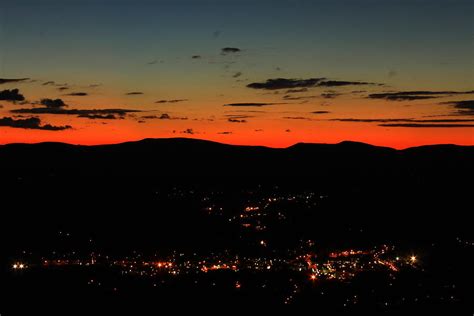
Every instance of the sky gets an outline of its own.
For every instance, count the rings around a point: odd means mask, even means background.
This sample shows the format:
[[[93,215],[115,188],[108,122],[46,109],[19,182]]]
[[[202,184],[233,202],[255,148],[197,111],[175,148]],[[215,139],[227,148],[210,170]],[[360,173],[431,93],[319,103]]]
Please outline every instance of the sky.
[[[166,137],[191,137],[233,144],[285,147],[301,142],[336,143],[347,140],[397,148],[444,143],[474,146],[474,2],[459,0],[362,0],[358,1],[276,0],[176,0],[160,1],[130,0],[62,1],[0,0],[0,143],[57,141],[78,144],[100,144]]]

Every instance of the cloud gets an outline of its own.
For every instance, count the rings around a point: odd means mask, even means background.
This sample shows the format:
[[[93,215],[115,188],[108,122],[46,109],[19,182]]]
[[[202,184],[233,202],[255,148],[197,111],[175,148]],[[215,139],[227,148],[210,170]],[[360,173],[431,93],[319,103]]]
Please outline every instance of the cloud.
[[[474,122],[474,119],[421,119],[403,118],[369,119],[365,118],[361,119],[351,118],[337,118],[335,119],[330,119],[330,121],[350,122],[361,123],[449,123],[470,122]],[[387,125],[380,125],[383,126],[389,126]]]
[[[225,135],[229,135],[234,133],[229,131],[225,131],[223,132],[219,132],[216,134]]]
[[[235,123],[247,123],[247,120],[241,119],[230,118],[229,117],[228,122]]]
[[[287,117],[283,117],[284,119],[299,120],[311,120],[311,118],[304,117],[298,116],[292,116],[294,117],[289,116]]]
[[[175,99],[171,100],[161,100],[154,102],[159,104],[168,103],[178,103],[188,101],[188,99]]]
[[[97,119],[111,119],[109,120],[118,119],[123,119],[123,117],[118,117],[113,114],[81,114],[77,116],[80,118]]]
[[[333,99],[341,95],[341,94],[336,92],[330,91],[332,92],[326,92],[321,94],[322,97],[328,99]]]
[[[192,128],[189,128],[183,131],[180,132],[186,134],[190,134],[192,135],[196,133]]]
[[[474,115],[474,100],[464,100],[462,101],[456,101],[444,102],[441,104],[446,104],[450,105],[457,110],[456,114],[459,115]]]
[[[462,101],[454,101],[444,103],[446,104],[450,104],[454,106],[455,108],[460,109],[465,109],[474,110],[474,100],[464,100]]]
[[[203,57],[200,55],[194,55],[190,58],[195,59],[200,59]]]
[[[68,85],[67,83],[61,84],[57,83],[54,81],[47,81],[45,82],[41,85],[46,86],[52,85],[51,86],[63,87]]]
[[[4,117],[0,119],[0,126],[5,126],[14,128],[31,129],[44,130],[55,131],[59,131],[68,129],[73,128],[69,125],[61,126],[54,126],[49,124],[41,125],[41,120],[35,117],[23,119],[14,119],[10,117]]]
[[[333,118],[335,119],[330,119],[330,121],[349,122],[365,123],[382,122],[384,123],[389,122],[411,122],[412,119],[403,118],[399,119],[369,119],[365,118],[361,119],[351,118]]]
[[[88,94],[89,93],[81,92],[73,92],[66,95],[71,96],[87,96]]]
[[[247,115],[240,115],[232,114],[228,114],[224,116],[235,119],[242,119],[251,118],[255,116]]]
[[[254,103],[250,102],[248,103],[234,103],[226,104],[223,106],[241,107],[260,107],[277,104],[279,103]]]
[[[381,93],[369,94],[368,98],[377,99],[384,99],[392,101],[409,101],[430,99],[437,98],[450,95],[469,94],[474,94],[474,91],[400,91],[398,92],[393,92]]]
[[[310,113],[315,114],[328,114],[332,112],[327,111],[314,111]]]
[[[296,93],[302,93],[310,91],[307,89],[309,88],[300,88],[298,89],[291,89],[286,91],[287,94]]]
[[[70,88],[68,87],[59,87],[58,90],[61,91],[67,90]]]
[[[15,109],[10,111],[11,113],[30,114],[44,114],[67,115],[103,115],[114,114],[120,116],[124,116],[129,113],[141,112],[140,110],[118,109],[88,109],[86,110],[74,109],[54,108],[46,107],[40,108],[31,108],[27,109],[25,108],[19,109]]]
[[[305,96],[295,97],[290,95],[286,95],[282,98],[285,100],[304,100],[313,99],[317,97],[315,96]]]
[[[470,128],[474,127],[474,124],[428,124],[408,123],[388,123],[386,124],[379,124],[379,126],[388,127],[396,127],[415,128]]]
[[[40,103],[48,108],[53,109],[57,109],[69,106],[61,99],[52,99],[44,98],[46,99],[41,99]]]
[[[23,95],[19,93],[19,89],[14,89],[10,90],[6,90],[0,91],[0,100],[9,101],[13,101],[13,102],[17,101],[21,101],[25,100],[25,99]]]
[[[164,113],[159,116],[156,115],[142,116],[141,119],[152,119],[169,120],[186,120],[189,118],[185,117],[173,117],[166,113]]]
[[[0,84],[13,83],[21,82],[31,79],[29,78],[24,78],[12,79],[0,78]]]
[[[221,54],[225,55],[230,54],[237,53],[241,52],[241,49],[233,47],[226,47],[221,49]]]
[[[246,86],[249,88],[255,89],[274,90],[285,89],[304,88],[313,87],[326,78],[295,79],[277,78],[275,79],[269,79],[265,82],[259,82],[251,83]]]
[[[242,76],[242,72],[237,72],[231,77],[235,78],[239,78],[238,77]]]
[[[133,91],[134,92],[129,92],[125,94],[127,95],[143,95],[144,93],[143,92]]]
[[[165,113],[163,114],[159,117],[156,118],[163,119],[170,119],[171,118],[169,114]]]
[[[304,88],[319,87],[337,87],[353,85],[383,85],[381,84],[368,82],[348,81],[326,80],[326,78],[320,78],[298,79],[275,78],[277,79],[269,79],[265,82],[259,82],[251,83],[247,85],[248,88],[257,89],[273,90],[286,89]]]
[[[347,86],[351,86],[356,85],[354,86],[363,85],[376,85],[381,86],[384,84],[368,82],[348,81],[328,80],[330,81],[322,81],[322,82],[318,84],[318,86],[325,87],[336,87]]]

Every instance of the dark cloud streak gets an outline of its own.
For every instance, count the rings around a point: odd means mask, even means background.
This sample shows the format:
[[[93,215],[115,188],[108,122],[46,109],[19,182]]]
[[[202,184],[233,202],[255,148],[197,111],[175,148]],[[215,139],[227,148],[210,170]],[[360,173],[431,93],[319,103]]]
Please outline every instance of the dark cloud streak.
[[[325,80],[327,79],[323,77],[321,78],[297,79],[278,78],[274,79],[268,79],[264,82],[257,82],[251,83],[247,85],[248,88],[257,89],[271,90],[288,89],[302,88],[323,87],[338,87],[356,85],[381,85],[383,84],[367,82],[351,81]]]
[[[0,119],[0,126],[12,127],[13,128],[32,129],[41,130],[56,131],[60,131],[73,128],[69,125],[61,126],[54,126],[49,124],[41,125],[41,120],[35,117],[23,119],[14,119],[10,117],[4,117]]]
[[[0,78],[0,84],[13,83],[24,82],[22,81],[30,80],[30,78],[22,78],[14,79]]]
[[[410,101],[430,99],[437,98],[445,96],[453,95],[466,94],[474,94],[474,91],[401,91],[397,92],[391,92],[381,93],[369,94],[368,98],[375,99],[384,99],[392,101]]]
[[[226,104],[223,106],[241,107],[260,107],[277,104],[279,103],[253,103],[249,102],[251,103],[234,103]]]

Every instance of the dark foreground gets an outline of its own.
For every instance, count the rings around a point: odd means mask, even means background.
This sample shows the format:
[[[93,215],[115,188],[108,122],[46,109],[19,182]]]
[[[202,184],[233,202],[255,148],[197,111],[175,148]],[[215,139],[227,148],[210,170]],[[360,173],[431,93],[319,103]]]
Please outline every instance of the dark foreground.
[[[435,146],[398,151],[361,144],[317,145],[303,144],[280,150],[256,147],[239,147],[192,140],[148,140],[141,142],[110,146],[80,147],[61,144],[11,145],[0,147],[2,210],[2,249],[0,314],[24,314],[32,308],[38,313],[66,313],[79,310],[111,309],[160,312],[166,304],[178,310],[205,306],[218,311],[251,307],[292,309],[310,307],[316,311],[378,314],[386,312],[396,314],[436,312],[471,315],[474,310],[472,299],[474,237],[470,217],[474,151],[473,147]]]

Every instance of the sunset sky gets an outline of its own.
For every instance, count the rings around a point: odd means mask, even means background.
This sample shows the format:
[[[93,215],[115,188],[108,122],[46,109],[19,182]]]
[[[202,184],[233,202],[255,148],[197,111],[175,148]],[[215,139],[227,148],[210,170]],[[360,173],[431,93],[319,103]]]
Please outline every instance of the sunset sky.
[[[285,147],[299,142],[332,143],[349,140],[399,148],[438,143],[474,145],[474,1],[422,0],[301,1],[283,0],[204,0],[134,1],[0,0],[0,143],[57,141],[78,144],[99,144],[165,137],[191,137],[235,144]]]

